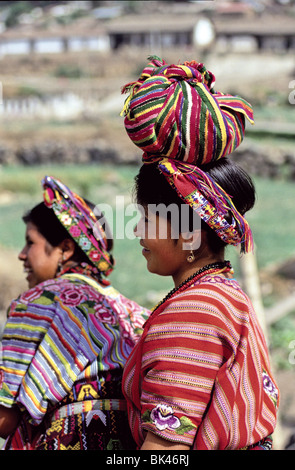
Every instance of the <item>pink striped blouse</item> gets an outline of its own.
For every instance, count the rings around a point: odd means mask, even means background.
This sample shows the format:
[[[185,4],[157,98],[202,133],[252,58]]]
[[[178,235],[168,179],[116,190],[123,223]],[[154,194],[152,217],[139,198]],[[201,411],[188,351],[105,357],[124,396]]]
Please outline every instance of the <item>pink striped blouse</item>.
[[[237,449],[250,446],[272,434],[275,428],[278,402],[278,390],[271,373],[266,342],[251,303],[236,281],[219,275],[207,275],[179,294],[168,300],[161,312],[152,316],[148,331],[133,350],[126,365],[123,379],[124,393],[128,401],[130,426],[136,443],[140,447],[144,440],[145,432],[149,431],[169,441],[185,444],[194,449]],[[140,369],[138,376],[135,371],[138,360]]]

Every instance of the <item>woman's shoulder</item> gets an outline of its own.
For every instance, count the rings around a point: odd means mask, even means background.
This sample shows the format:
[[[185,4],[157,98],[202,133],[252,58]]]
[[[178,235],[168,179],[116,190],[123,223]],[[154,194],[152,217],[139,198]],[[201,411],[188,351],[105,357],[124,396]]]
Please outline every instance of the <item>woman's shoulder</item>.
[[[166,318],[165,321],[175,321],[175,319],[186,321],[196,321],[215,322],[217,318],[221,321],[226,319],[227,322],[230,317],[236,316],[237,311],[243,313],[242,323],[248,322],[249,318],[250,302],[248,298],[241,288],[238,282],[234,279],[226,278],[223,276],[213,276],[209,275],[204,277],[187,288],[175,295],[167,301],[160,315]]]
[[[247,301],[247,297],[241,287],[239,282],[233,278],[228,278],[224,276],[220,275],[208,275],[198,280],[189,287],[184,291],[182,297],[180,294],[179,298],[190,296],[197,296],[199,295],[211,297],[215,294],[225,298],[235,299],[239,299],[242,301]]]

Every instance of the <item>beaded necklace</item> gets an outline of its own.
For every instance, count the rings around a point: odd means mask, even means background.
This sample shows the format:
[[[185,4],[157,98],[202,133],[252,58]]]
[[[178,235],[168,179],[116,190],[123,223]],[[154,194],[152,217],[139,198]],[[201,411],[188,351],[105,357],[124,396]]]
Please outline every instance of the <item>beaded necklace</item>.
[[[156,305],[152,311],[153,313],[170,298],[177,293],[179,293],[186,289],[206,273],[206,275],[214,273],[219,274],[224,272],[228,272],[232,271],[232,267],[229,261],[218,262],[209,264],[203,267],[186,279],[178,286],[174,288]]]

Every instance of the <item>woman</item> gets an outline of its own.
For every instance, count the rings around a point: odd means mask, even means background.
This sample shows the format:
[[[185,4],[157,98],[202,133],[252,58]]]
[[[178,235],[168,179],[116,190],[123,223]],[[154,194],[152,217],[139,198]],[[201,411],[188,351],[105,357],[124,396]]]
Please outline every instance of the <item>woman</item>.
[[[129,433],[125,401],[121,391],[122,370],[126,360],[138,338],[147,315],[145,310],[116,291],[105,278],[112,270],[114,262],[111,254],[112,240],[106,237],[107,226],[94,216],[94,208],[56,179],[46,176],[43,181],[44,201],[32,209],[24,218],[26,225],[26,243],[18,258],[24,263],[29,290],[11,303],[2,341],[2,363],[0,367],[0,436],[6,439],[5,449],[68,450],[133,449],[135,444]]]
[[[213,92],[214,76],[201,64],[194,62],[171,66],[153,56],[138,81],[126,87],[131,91],[125,106],[125,127],[131,140],[143,150],[143,164],[136,179],[136,200],[144,208],[144,216],[136,228],[149,271],[161,275],[172,276],[175,286],[153,311],[146,323],[143,334],[127,361],[123,376],[123,389],[127,400],[130,428],[139,449],[195,450],[210,449],[270,449],[276,421],[278,390],[271,374],[265,339],[250,301],[233,277],[230,263],[224,260],[225,245],[241,245],[241,251],[246,252],[252,249],[252,234],[244,215],[255,203],[255,191],[251,180],[245,172],[225,157],[237,147],[243,138],[246,117],[253,123],[252,107],[241,98]],[[158,208],[171,206],[180,208],[189,206],[189,216],[185,221],[179,220],[179,237],[175,236],[176,225],[170,216],[164,217]]]

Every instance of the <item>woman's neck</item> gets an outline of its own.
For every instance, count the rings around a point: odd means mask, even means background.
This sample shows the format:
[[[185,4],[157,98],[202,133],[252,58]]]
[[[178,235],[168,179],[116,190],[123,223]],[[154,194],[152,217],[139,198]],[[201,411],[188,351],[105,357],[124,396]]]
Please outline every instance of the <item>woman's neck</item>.
[[[197,258],[193,263],[186,263],[181,271],[176,273],[173,276],[172,275],[175,287],[177,287],[181,284],[188,278],[201,269],[206,266],[214,263],[223,262],[224,260],[224,252],[217,255],[215,253],[214,255],[202,256],[201,258]]]

